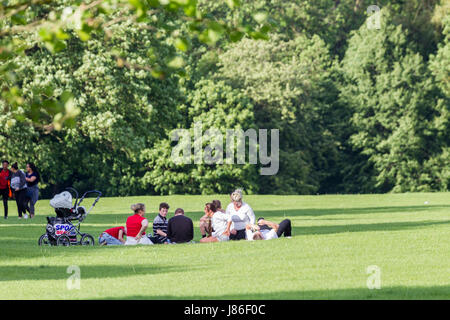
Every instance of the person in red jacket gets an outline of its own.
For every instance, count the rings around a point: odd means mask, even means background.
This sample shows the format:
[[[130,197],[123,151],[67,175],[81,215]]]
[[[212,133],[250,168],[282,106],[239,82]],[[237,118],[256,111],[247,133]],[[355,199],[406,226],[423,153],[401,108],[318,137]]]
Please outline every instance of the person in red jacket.
[[[8,169],[9,163],[7,160],[3,160],[2,163],[2,169],[0,172],[0,193],[2,197],[3,201],[4,211],[4,219],[8,219],[8,198],[12,196],[10,186],[10,181],[12,174],[10,170]]]
[[[131,209],[134,211],[134,215],[128,217],[126,222],[127,238],[125,245],[135,245],[137,244],[152,245],[153,243],[149,238],[145,236],[145,231],[148,226],[148,220],[144,217],[145,213],[145,205],[141,203],[131,205]]]
[[[126,228],[122,226],[118,226],[120,227],[116,227],[105,230],[100,236],[98,241],[100,245],[122,245],[125,243],[124,236],[126,233]]]

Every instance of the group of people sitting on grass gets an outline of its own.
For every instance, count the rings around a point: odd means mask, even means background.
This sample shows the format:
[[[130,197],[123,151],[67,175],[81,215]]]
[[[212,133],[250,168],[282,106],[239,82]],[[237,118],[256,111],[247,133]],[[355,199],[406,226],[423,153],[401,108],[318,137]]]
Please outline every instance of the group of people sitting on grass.
[[[287,218],[279,224],[260,218],[256,221],[255,215],[251,207],[242,200],[242,190],[238,189],[230,194],[231,202],[224,211],[219,200],[215,200],[205,204],[204,211],[205,215],[200,220],[201,243],[234,240],[265,240],[274,239],[282,236],[291,238],[291,221]],[[167,219],[169,207],[168,203],[161,203],[159,207],[159,213],[153,221],[153,235],[145,233],[149,224],[148,219],[144,217],[146,212],[145,205],[141,203],[131,205],[133,214],[127,218],[126,225],[107,229],[99,236],[99,245],[134,245],[141,244],[145,245],[185,243],[192,242],[194,237],[194,228],[192,220],[184,215],[184,210],[180,208],[176,209],[173,218]]]

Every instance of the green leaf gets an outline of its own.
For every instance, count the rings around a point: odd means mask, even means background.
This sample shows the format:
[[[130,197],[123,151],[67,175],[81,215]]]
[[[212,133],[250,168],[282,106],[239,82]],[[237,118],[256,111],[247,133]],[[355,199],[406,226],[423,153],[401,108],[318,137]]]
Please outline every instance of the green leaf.
[[[131,6],[135,9],[136,13],[137,16],[140,17],[144,16],[146,13],[147,8],[146,1],[144,0],[128,0]]]
[[[239,31],[232,31],[229,35],[231,41],[234,42],[240,41],[244,35],[244,33]]]
[[[269,38],[267,34],[261,32],[255,31],[251,32],[249,33],[251,34],[249,34],[252,39],[259,40],[269,40]]]
[[[185,63],[184,59],[183,58],[179,56],[176,56],[170,60],[167,64],[167,65],[169,68],[178,69],[183,67]]]
[[[239,7],[240,5],[240,1],[238,0],[226,0],[227,5],[231,8],[229,9],[234,9],[235,7]]]
[[[19,11],[21,12],[14,14],[15,15],[11,16],[11,20],[12,24],[17,25],[26,25],[27,23],[24,13],[24,11]]]
[[[66,47],[66,43],[63,41],[56,39],[54,39],[50,41],[46,41],[45,44],[48,50],[54,53],[59,52],[65,49]]]
[[[51,32],[47,29],[45,28],[41,28],[38,33],[42,41],[48,41],[52,40],[52,36]]]
[[[189,4],[189,0],[170,0],[171,3],[174,3],[178,5],[187,5]]]
[[[174,42],[174,46],[181,51],[185,52],[186,51],[188,50],[189,46],[189,45],[186,39],[180,38],[176,38]]]
[[[90,38],[90,34],[82,30],[77,30],[78,38],[79,36],[80,40],[84,41],[88,41]]]
[[[192,17],[196,16],[197,13],[196,4],[192,5],[189,5],[184,7],[184,11],[187,16]]]
[[[14,55],[13,52],[3,47],[0,47],[0,60],[5,61],[10,59],[15,56]]]
[[[66,40],[70,38],[69,34],[65,33],[60,27],[56,32],[55,34],[58,39],[62,40]]]
[[[159,7],[160,5],[160,1],[158,0],[147,0],[147,1],[150,6],[156,8],[154,7]]]

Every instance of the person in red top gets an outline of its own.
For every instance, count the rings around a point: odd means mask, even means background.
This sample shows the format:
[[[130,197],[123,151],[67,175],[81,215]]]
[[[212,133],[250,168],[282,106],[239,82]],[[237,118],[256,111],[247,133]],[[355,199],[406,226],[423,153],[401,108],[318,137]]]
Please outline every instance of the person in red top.
[[[12,174],[10,170],[8,169],[9,163],[7,160],[3,160],[2,163],[2,169],[0,172],[0,193],[2,197],[3,201],[4,211],[4,219],[8,219],[8,198],[12,196],[11,194],[10,185],[10,181]]]
[[[151,245],[153,244],[149,238],[145,236],[145,231],[148,226],[148,219],[144,218],[145,212],[145,205],[141,203],[131,205],[131,209],[134,211],[134,215],[128,217],[126,222],[127,238],[125,245],[134,245],[138,244]]]
[[[98,241],[100,245],[122,245],[126,242],[125,241],[123,237],[126,233],[125,227],[122,226],[116,227],[105,230],[100,236]]]

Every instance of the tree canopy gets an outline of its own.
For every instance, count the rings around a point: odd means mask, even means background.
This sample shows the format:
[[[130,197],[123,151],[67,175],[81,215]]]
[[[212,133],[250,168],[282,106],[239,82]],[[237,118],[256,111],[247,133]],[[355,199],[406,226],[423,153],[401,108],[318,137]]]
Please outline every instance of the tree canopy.
[[[298,194],[427,191],[448,191],[450,187],[449,69],[450,63],[450,0],[378,1],[380,29],[368,28],[368,1],[244,0],[209,1],[203,0],[30,0],[6,0],[0,6],[0,110],[0,156],[23,165],[28,161],[34,162],[42,173],[41,192],[45,197],[68,185],[84,190],[96,187],[109,195],[169,194],[180,193],[226,193],[237,186],[249,193]],[[200,163],[176,164],[171,156],[176,143],[173,139],[174,129],[184,129],[192,135],[200,121],[203,131],[212,128],[225,137],[227,129],[279,129],[279,169],[276,175],[260,175],[261,164]]]

